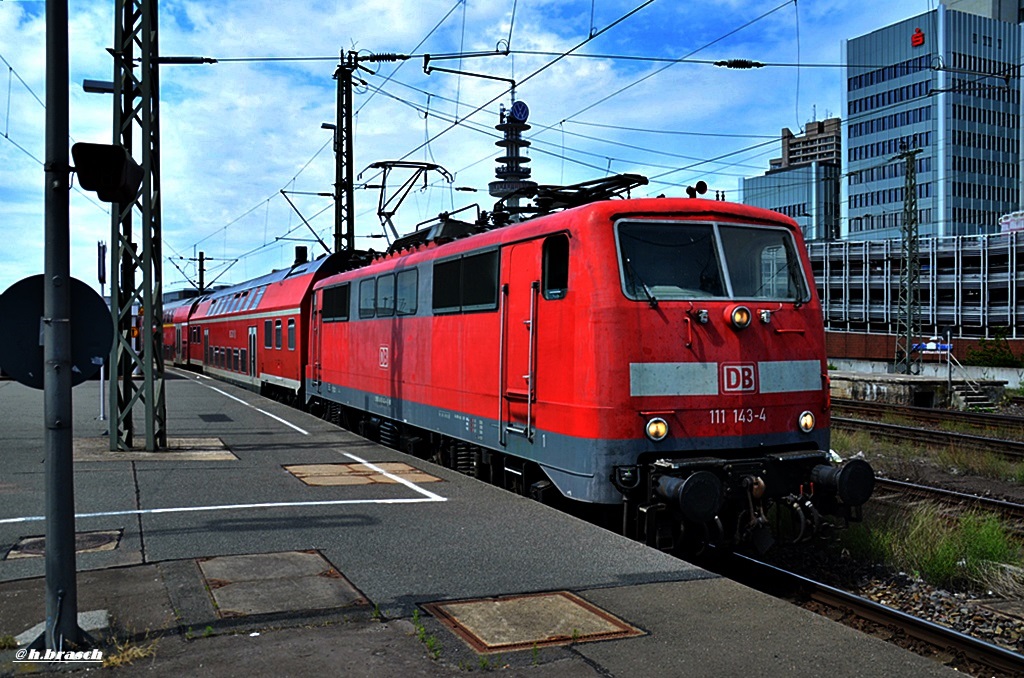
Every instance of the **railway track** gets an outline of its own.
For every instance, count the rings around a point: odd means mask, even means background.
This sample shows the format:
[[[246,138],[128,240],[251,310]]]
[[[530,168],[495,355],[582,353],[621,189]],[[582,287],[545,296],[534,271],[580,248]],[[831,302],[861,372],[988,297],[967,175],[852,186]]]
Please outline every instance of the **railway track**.
[[[917,422],[942,425],[952,423],[956,425],[986,431],[1002,431],[1019,435],[1024,426],[1024,419],[1017,416],[988,413],[939,409],[840,399],[832,399],[832,409],[852,414],[875,417],[894,416]]]
[[[867,420],[833,416],[831,421],[834,427],[852,430],[862,430],[877,436],[898,440],[904,440],[926,445],[939,446],[954,446],[989,451],[1016,461],[1024,460],[1024,442],[976,435],[934,430]]]
[[[800,601],[817,603],[844,613],[844,623],[852,626],[849,616],[895,631],[894,638],[903,637],[915,643],[928,645],[933,650],[922,654],[937,656],[951,656],[957,659],[950,665],[957,670],[974,675],[1024,675],[1024,656],[946,627],[914,616],[831,586],[739,554],[733,554],[728,565],[728,576],[740,582],[776,596]]]
[[[1017,526],[1013,528],[1019,533],[1024,532],[1024,505],[999,499],[896,480],[876,477],[876,492],[873,500],[885,499],[878,491],[887,491],[899,494],[902,501],[908,498],[918,498],[936,502],[943,505],[962,506],[966,504],[971,507],[998,514],[1007,524]]]

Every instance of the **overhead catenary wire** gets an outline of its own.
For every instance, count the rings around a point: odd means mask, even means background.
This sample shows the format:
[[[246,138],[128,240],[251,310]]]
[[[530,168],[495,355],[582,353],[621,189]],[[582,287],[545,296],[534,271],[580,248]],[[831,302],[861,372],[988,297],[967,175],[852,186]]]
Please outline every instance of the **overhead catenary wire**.
[[[841,64],[821,64],[816,66],[835,68],[836,67],[841,67]],[[436,139],[437,135],[430,137],[425,132],[424,137],[425,135],[424,143],[429,144],[431,139]],[[812,67],[816,65],[808,64],[796,64],[797,66],[804,67]],[[425,148],[428,153],[434,151],[428,146],[421,146],[421,148]],[[583,56],[584,55],[570,54],[569,57]],[[462,105],[459,101],[457,110],[461,110]],[[461,121],[461,115],[456,116],[456,120]],[[607,157],[602,154],[595,154],[601,157]],[[489,158],[486,158],[480,161],[485,162]],[[777,140],[777,137],[770,137],[776,140]],[[567,149],[567,152],[571,152],[571,149]],[[331,57],[332,59],[336,59],[336,57]],[[670,133],[669,131],[665,131],[665,133]],[[560,129],[564,129],[563,125]],[[567,121],[570,122],[576,122],[574,121]],[[761,137],[764,138],[770,138],[768,137]]]
[[[695,63],[715,63],[709,60],[685,59],[667,59],[659,57],[626,56],[620,55],[605,55],[601,54],[589,55],[570,51],[556,54],[564,58],[617,58],[656,61],[664,61],[672,63],[676,63],[682,61],[691,61]],[[841,64],[799,64],[798,62],[797,66],[806,67],[815,67],[838,68],[844,66]],[[523,54],[538,53],[527,50],[511,50],[511,52]],[[437,135],[425,139],[424,144],[429,145],[430,141],[444,133],[443,131]],[[458,4],[457,2],[444,17],[446,18],[457,8]],[[768,14],[784,7],[789,3],[785,3],[767,13]],[[337,57],[332,56],[330,57],[322,57],[322,59],[336,59]],[[775,64],[782,66],[790,66],[795,64]],[[456,121],[461,122],[460,116],[456,116]],[[752,21],[756,21],[766,15],[763,15]],[[422,145],[417,148],[423,148],[426,146]],[[445,19],[438,23],[439,26]],[[326,143],[321,149],[326,148]],[[515,5],[512,12],[515,13]],[[457,105],[462,106],[459,101]],[[556,53],[548,53],[553,55]],[[413,52],[417,51],[414,48]]]

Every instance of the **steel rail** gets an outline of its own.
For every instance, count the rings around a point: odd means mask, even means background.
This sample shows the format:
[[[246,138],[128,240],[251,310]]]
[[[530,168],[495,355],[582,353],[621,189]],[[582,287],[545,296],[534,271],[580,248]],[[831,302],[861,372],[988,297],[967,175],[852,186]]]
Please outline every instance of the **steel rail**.
[[[936,445],[953,445],[968,446],[988,450],[1015,459],[1024,458],[1024,442],[1014,441],[975,435],[932,430],[865,420],[833,416],[831,420],[833,425],[839,425],[840,428],[859,429],[885,437]]]
[[[992,413],[941,409],[842,399],[833,398],[832,403],[833,409],[864,414],[871,414],[903,416],[917,421],[938,422],[954,421],[958,423],[985,428],[1019,428],[1024,426],[1024,418],[1017,416]]]
[[[1024,675],[1024,656],[952,629],[914,616],[831,586],[740,554],[733,555],[750,568],[759,568],[795,589],[807,591],[811,599],[831,607],[850,610],[859,617],[884,626],[894,626],[903,630],[908,636],[938,648],[952,650],[968,660],[1011,675]]]

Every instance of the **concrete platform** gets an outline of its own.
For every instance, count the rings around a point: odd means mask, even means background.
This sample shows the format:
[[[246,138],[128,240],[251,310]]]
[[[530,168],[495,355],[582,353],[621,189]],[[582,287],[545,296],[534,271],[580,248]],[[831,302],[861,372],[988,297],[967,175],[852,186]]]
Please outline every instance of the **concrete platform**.
[[[971,397],[976,394],[980,402],[990,404],[1001,402],[1005,393],[1006,381],[986,379],[968,381],[962,378],[948,379],[944,376],[911,375],[890,373],[834,371],[829,372],[832,397],[905,406],[933,407],[950,406],[960,409],[967,409],[972,406]]]
[[[362,439],[308,415],[228,386],[184,374],[167,381],[168,428],[175,439],[204,441],[165,456],[113,455],[95,450],[107,426],[95,419],[95,382],[75,388],[75,436],[82,439],[75,469],[77,532],[118,532],[115,549],[78,553],[79,610],[109,610],[113,630],[141,652],[155,644],[156,657],[143,657],[114,673],[191,674],[201,667],[219,675],[284,675],[310,671],[372,676],[445,675],[510,666],[518,674],[542,676],[730,675],[742,673],[783,676],[824,667],[838,675],[936,676],[954,673],[937,664],[520,497]],[[45,611],[43,557],[7,558],[16,543],[43,535],[42,393],[0,381],[0,408],[7,422],[0,433],[4,472],[0,479],[0,638],[18,635],[42,620]],[[455,612],[495,638],[528,626],[551,639],[516,651],[472,646],[426,610],[485,599]],[[539,593],[555,594],[556,602],[539,612],[528,606],[496,606],[486,602]],[[385,482],[304,483],[322,472],[335,473],[339,465]],[[0,674],[26,671],[11,649],[0,651]],[[589,613],[636,630],[635,634],[610,635]]]

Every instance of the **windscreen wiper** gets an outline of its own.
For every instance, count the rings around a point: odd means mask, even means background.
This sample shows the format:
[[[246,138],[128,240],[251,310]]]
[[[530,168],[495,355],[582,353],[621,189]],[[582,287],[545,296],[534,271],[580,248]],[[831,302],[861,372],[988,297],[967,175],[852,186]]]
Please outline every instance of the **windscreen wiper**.
[[[627,256],[624,260],[627,268],[634,282],[634,290],[635,288],[635,283],[639,282],[642,289],[647,298],[649,303],[652,308],[657,307],[658,301],[649,288],[633,267],[631,261]]]

